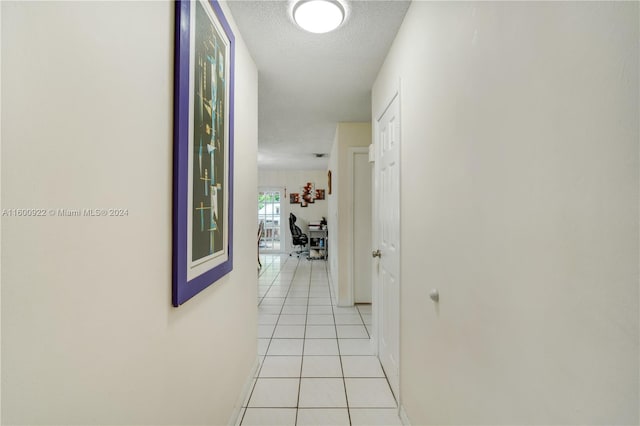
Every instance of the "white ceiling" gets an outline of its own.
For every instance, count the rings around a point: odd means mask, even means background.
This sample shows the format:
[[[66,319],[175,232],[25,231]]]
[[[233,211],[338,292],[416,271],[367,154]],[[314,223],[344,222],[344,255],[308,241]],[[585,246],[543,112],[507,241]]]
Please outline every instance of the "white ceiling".
[[[235,0],[228,3],[233,16],[259,70],[259,146],[258,163],[260,168],[297,169],[327,169],[327,158],[314,158],[313,153],[330,153],[337,123],[343,121],[371,121],[371,87],[405,14],[410,2],[405,0],[382,1],[378,0],[358,1],[346,1],[349,9],[347,20],[337,30],[324,34],[307,33],[295,25],[289,15],[290,2],[267,0],[253,1]]]

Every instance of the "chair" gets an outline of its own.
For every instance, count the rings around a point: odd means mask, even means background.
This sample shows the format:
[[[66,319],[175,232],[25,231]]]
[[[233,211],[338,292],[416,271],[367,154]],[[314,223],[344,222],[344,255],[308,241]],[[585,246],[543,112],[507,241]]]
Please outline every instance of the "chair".
[[[308,243],[308,238],[295,223],[297,219],[293,213],[290,213],[289,218],[289,225],[292,237],[292,242],[294,247],[300,247],[296,250],[295,250],[289,254],[291,256],[294,252],[299,258],[302,253],[309,253],[309,250],[305,248]]]
[[[264,233],[264,221],[260,221],[258,230],[257,235],[257,257],[258,269],[261,269],[262,265],[261,264],[259,250],[260,246],[260,242]]]

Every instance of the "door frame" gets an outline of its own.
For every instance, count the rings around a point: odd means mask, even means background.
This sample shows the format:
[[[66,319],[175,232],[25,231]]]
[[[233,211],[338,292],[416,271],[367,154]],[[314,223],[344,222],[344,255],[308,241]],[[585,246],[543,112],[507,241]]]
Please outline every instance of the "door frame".
[[[351,231],[348,236],[347,264],[348,290],[347,305],[352,307],[355,303],[355,282],[354,278],[355,268],[354,258],[355,246],[355,220],[356,222],[354,203],[350,202],[348,204],[348,215],[350,222]],[[369,147],[349,147],[347,156],[348,162],[348,170],[347,170],[349,186],[349,199],[353,201],[355,192],[355,165],[354,163],[356,154],[369,154]],[[369,190],[374,190],[371,186]],[[372,286],[372,294],[373,292],[373,284]]]
[[[402,187],[401,172],[402,121],[400,81],[398,79],[397,85],[384,100],[380,109],[374,114],[372,151],[369,157],[373,157],[374,167],[374,177],[372,199],[372,247],[378,248],[380,244],[380,227],[378,207],[379,198],[377,195],[380,189],[380,172],[379,168],[380,158],[379,122],[397,97],[398,107],[398,114],[400,125],[398,130],[399,138],[398,142],[399,146],[398,169],[400,174],[398,180],[400,188]],[[372,262],[372,321],[374,330],[371,340],[373,352],[380,360],[380,339],[379,335],[381,328],[379,322],[381,318],[380,312],[381,288],[379,277],[379,262]],[[402,300],[399,294],[397,342],[398,364],[398,388],[396,397],[399,413],[402,409],[401,402],[401,390],[402,380],[400,372],[401,366],[401,318]],[[398,237],[399,241],[398,250],[399,261],[398,280],[400,289],[402,281],[401,272],[402,259],[401,230],[401,215],[402,193],[398,197],[399,202],[398,211]]]

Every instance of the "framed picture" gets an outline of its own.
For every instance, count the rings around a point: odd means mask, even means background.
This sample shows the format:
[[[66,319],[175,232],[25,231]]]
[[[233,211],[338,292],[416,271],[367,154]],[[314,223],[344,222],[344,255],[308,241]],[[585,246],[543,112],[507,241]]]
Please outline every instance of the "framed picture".
[[[314,203],[315,187],[315,185],[311,182],[307,182],[301,189],[302,199],[304,202],[309,203]]]
[[[173,228],[173,263],[172,304],[177,307],[231,271],[233,267],[233,177],[234,107],[234,36],[219,4],[214,0],[198,0],[194,2],[180,0],[176,2],[175,26],[174,127]]]
[[[290,204],[296,204],[300,203],[300,194],[298,193],[290,193]]]
[[[303,193],[302,197],[302,201],[306,202],[307,203],[314,203],[313,193],[309,193],[311,192],[307,193]]]
[[[320,200],[324,200],[325,198],[325,190],[323,189],[316,189],[315,192],[315,199]]]

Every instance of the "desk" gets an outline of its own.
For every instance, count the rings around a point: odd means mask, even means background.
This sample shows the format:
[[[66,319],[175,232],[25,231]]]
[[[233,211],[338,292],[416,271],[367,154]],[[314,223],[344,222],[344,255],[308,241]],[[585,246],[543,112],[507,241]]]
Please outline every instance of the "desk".
[[[311,250],[316,250],[320,253],[320,257],[316,257],[315,259],[321,259],[326,260],[328,256],[328,229],[309,229],[309,246]]]

